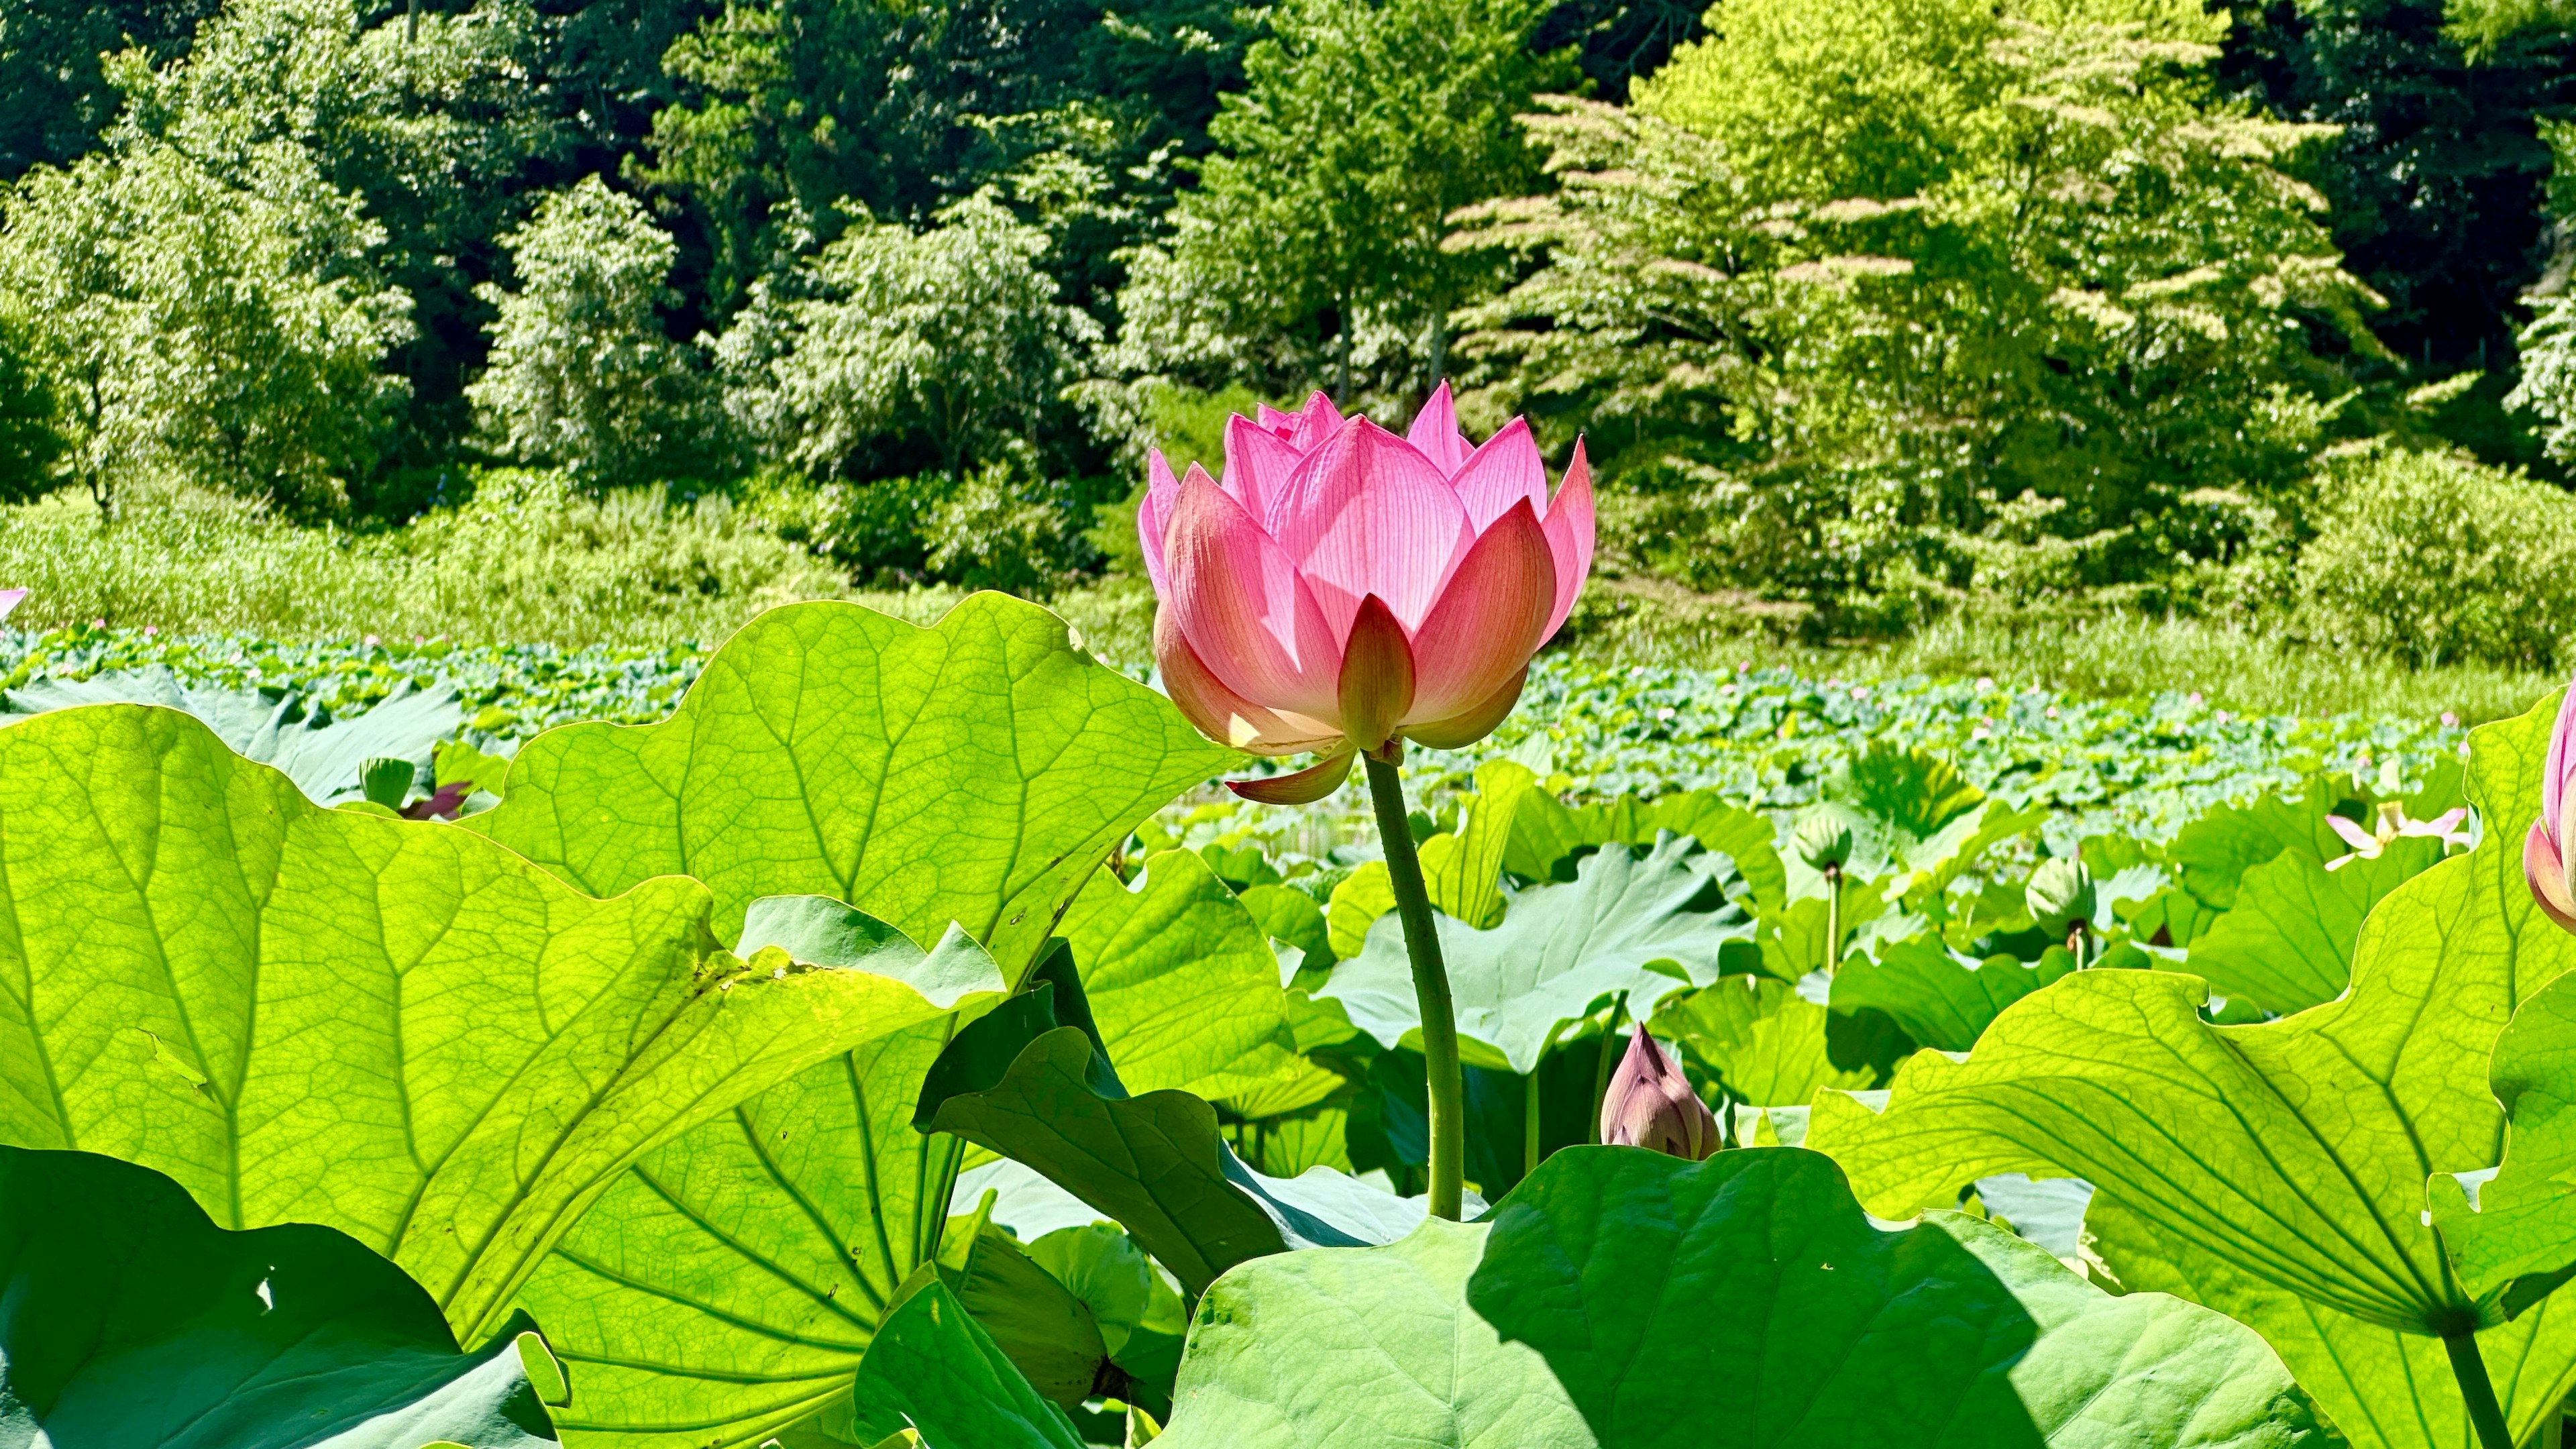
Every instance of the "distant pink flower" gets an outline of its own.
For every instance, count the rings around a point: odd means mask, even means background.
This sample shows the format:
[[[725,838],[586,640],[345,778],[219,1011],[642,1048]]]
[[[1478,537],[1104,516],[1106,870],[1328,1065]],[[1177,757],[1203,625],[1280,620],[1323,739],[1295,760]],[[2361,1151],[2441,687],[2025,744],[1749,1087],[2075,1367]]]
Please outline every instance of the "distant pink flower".
[[[2401,802],[2391,801],[2380,804],[2376,829],[2369,829],[2341,815],[2328,815],[2326,824],[2355,849],[2351,853],[2326,863],[2327,871],[2336,870],[2356,859],[2376,859],[2392,841],[2401,838],[2438,838],[2448,846],[2467,847],[2473,842],[2463,827],[2467,814],[2465,807],[2455,808],[2425,822],[2408,819]]]
[[[1187,717],[1212,738],[1261,755],[1325,754],[1325,762],[1295,775],[1234,785],[1250,798],[1281,803],[1318,799],[1340,785],[1357,751],[1385,752],[1405,738],[1435,748],[1459,748],[1487,735],[1516,704],[1531,656],[1565,621],[1594,553],[1594,502],[1581,443],[1554,497],[1528,424],[1517,418],[1478,447],[1460,433],[1448,385],[1441,384],[1401,438],[1361,416],[1346,418],[1319,392],[1294,414],[1261,407],[1257,419],[1229,419],[1221,480],[1194,466],[1180,479],[1157,450],[1138,524],[1148,570],[1160,601],[1154,642],[1166,689]]]
[[[29,589],[21,588],[0,589],[0,619],[5,619],[29,594]]]
[[[2545,759],[2540,813],[2525,838],[2523,860],[2526,878],[2536,903],[2560,927],[2576,933],[2576,875],[2571,875],[2567,832],[2563,809],[2567,799],[2570,770],[2576,768],[2576,751],[2571,751],[2571,734],[2576,734],[2576,686],[2571,686],[2561,704]]]
[[[1608,1082],[1601,1111],[1600,1134],[1604,1144],[1642,1147],[1691,1160],[1705,1159],[1720,1147],[1717,1121],[1678,1068],[1641,1024],[1633,1032],[1630,1047]]]

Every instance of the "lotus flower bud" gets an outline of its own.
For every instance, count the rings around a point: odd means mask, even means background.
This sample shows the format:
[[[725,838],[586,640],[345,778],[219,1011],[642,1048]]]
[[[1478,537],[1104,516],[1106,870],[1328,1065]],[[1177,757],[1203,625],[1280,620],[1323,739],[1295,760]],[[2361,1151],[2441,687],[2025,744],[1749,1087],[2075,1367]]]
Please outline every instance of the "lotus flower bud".
[[[1829,813],[1817,812],[1808,815],[1797,824],[1792,837],[1792,847],[1809,868],[1821,871],[1838,871],[1848,863],[1853,849],[1853,834],[1846,825]]]
[[[2551,920],[2569,932],[2576,932],[2576,856],[2569,851],[2564,810],[2568,796],[2569,770],[2576,767],[2576,750],[2571,750],[2571,734],[2576,732],[2576,686],[2570,686],[2558,715],[2543,768],[2541,812],[2526,836],[2523,855],[2526,878],[2535,901]]]
[[[1638,1146],[1695,1161],[1709,1157],[1720,1145],[1718,1123],[1679,1069],[1641,1024],[1634,1031],[1629,1049],[1610,1078],[1601,1109],[1600,1136],[1604,1144]]]
[[[2035,921],[2052,932],[2064,933],[2079,921],[2089,921],[2096,908],[2094,884],[2089,871],[2077,858],[2061,857],[2043,861],[2034,872],[2025,889],[2025,903]]]
[[[1257,419],[1230,418],[1220,480],[1195,467],[1182,479],[1154,452],[1138,524],[1148,572],[1160,602],[1154,630],[1157,661],[1172,701],[1204,734],[1236,748],[1273,756],[1320,753],[1324,762],[1292,775],[1235,784],[1238,794],[1277,804],[1320,799],[1341,784],[1359,750],[1386,758],[1406,740],[1439,749],[1461,748],[1491,733],[1517,702],[1531,656],[1565,621],[1594,556],[1594,505],[1581,443],[1553,497],[1529,426],[1517,418],[1479,446],[1461,434],[1447,384],[1441,384],[1401,438],[1363,417],[1344,418],[1320,392],[1295,414],[1260,408]]]

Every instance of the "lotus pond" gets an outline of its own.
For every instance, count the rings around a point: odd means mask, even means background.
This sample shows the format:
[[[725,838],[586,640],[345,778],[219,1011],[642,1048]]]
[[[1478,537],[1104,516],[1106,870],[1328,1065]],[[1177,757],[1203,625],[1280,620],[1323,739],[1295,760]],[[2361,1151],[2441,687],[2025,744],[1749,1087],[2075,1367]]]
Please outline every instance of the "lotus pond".
[[[2576,941],[2534,902],[2523,842],[2543,808],[2554,701],[2496,725],[2232,718],[2190,697],[2103,704],[1948,680],[1865,687],[1759,671],[1589,673],[1543,659],[1513,720],[1472,751],[1410,755],[1414,837],[1447,956],[1466,1075],[1468,1222],[1425,1217],[1426,1067],[1393,890],[1354,800],[1262,808],[1210,788],[1248,766],[1034,605],[982,594],[928,629],[834,602],[774,610],[714,653],[290,646],[91,630],[9,636],[0,762],[0,1192],[6,1393],[28,1443],[302,1445],[1434,1445],[2458,1446],[2548,1439],[2576,1376],[2576,1313],[2553,1290],[2576,1269]],[[1728,1144],[1703,1161],[1596,1142],[1604,1082],[1638,1022],[1673,1052]]]

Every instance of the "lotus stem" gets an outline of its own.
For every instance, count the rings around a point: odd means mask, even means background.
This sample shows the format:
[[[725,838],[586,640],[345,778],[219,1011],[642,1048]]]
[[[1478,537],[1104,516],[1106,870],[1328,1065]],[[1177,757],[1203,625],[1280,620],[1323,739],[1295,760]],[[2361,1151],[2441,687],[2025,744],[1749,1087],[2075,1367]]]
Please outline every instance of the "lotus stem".
[[[1564,1023],[1560,1023],[1549,1031],[1541,1046],[1538,1058],[1525,1080],[1524,1113],[1524,1176],[1535,1173],[1542,1159],[1540,1072],[1547,1052],[1552,1049],[1563,1030]]]
[[[1838,971],[1841,944],[1840,893],[1843,872],[1839,866],[1828,866],[1823,873],[1828,886],[1826,947],[1824,969],[1829,977]]]
[[[2441,1336],[2482,1449],[2516,1449],[2475,1338],[2474,1327]]]
[[[1428,894],[1410,829],[1398,771],[1394,763],[1366,753],[1365,769],[1416,989],[1425,1056],[1429,1124],[1429,1214],[1455,1222],[1462,1216],[1464,1145],[1463,1080],[1451,992]]]

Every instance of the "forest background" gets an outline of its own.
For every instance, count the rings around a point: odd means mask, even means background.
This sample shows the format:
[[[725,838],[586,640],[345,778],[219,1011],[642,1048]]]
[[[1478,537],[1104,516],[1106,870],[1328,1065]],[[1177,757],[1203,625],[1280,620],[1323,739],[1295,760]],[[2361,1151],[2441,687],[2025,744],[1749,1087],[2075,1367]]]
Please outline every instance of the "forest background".
[[[2576,11],[2527,0],[1722,0],[1271,0],[14,0],[0,18],[0,566],[34,593],[19,621],[522,641],[710,644],[756,608],[791,597],[894,593],[914,613],[974,586],[1051,598],[1110,654],[1140,659],[1145,617],[1130,519],[1147,446],[1218,466],[1223,417],[1316,390],[1399,422],[1445,376],[1476,434],[1525,413],[1560,466],[1581,437],[1604,493],[1604,573],[1571,626],[1574,647],[1691,662],[1823,649],[1872,667],[2057,668],[2076,689],[2216,683],[2309,708],[2362,658],[2402,665],[2478,715],[2517,708],[2576,652]]]

